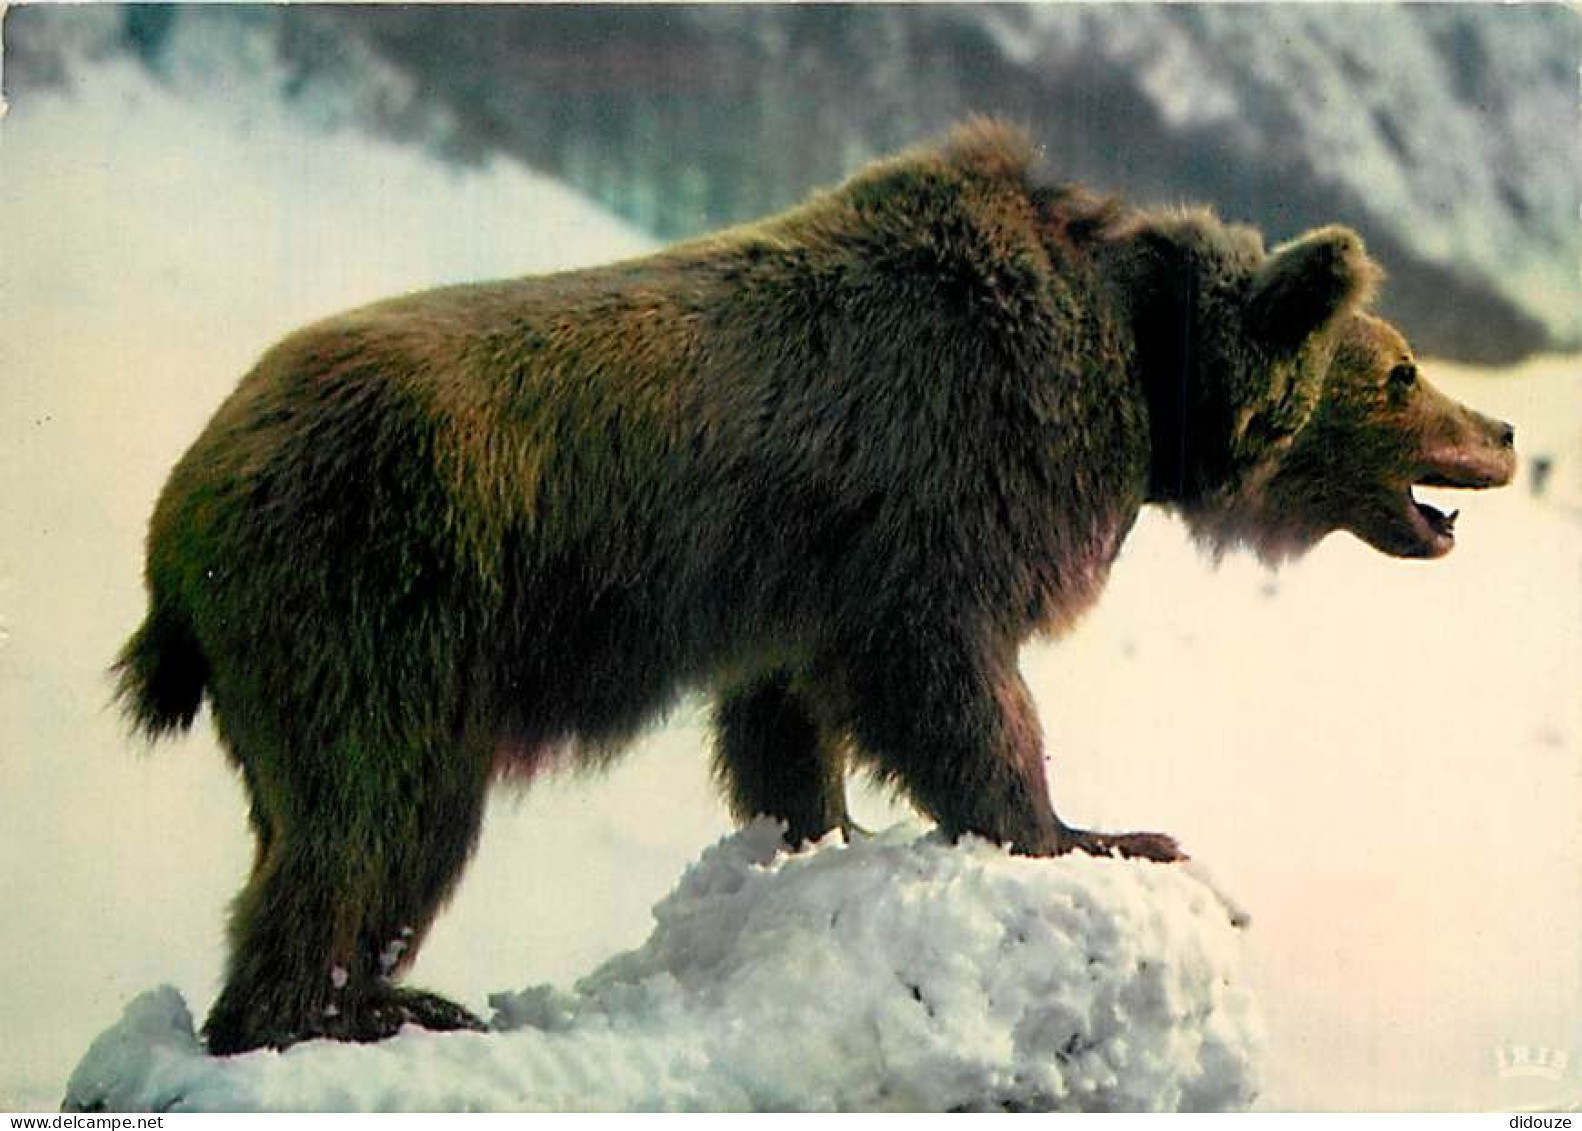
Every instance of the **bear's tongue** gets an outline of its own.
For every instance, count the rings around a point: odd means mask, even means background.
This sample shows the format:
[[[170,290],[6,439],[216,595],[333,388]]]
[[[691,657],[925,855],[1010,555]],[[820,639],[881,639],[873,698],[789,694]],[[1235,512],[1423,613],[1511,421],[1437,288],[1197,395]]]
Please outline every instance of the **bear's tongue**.
[[[1447,514],[1430,505],[1419,500],[1413,496],[1411,500],[1418,513],[1434,532],[1445,537],[1453,537],[1455,523],[1460,511],[1454,510]]]

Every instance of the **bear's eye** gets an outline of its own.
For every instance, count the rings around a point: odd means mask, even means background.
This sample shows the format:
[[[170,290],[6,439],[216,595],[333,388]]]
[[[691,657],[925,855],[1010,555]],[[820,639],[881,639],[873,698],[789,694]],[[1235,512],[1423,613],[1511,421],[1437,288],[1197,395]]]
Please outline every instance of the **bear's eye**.
[[[1389,381],[1392,388],[1403,390],[1409,388],[1417,381],[1417,370],[1414,364],[1408,363],[1402,363],[1395,366],[1389,373]]]

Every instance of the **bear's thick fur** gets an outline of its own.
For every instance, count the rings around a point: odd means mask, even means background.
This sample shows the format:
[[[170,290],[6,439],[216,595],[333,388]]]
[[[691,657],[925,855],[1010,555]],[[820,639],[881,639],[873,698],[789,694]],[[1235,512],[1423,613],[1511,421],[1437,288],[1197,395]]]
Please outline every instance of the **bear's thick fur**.
[[[848,824],[842,781],[848,761],[896,784],[950,836],[977,833],[1035,855],[1079,849],[1174,859],[1169,837],[1088,833],[1062,824],[1050,806],[1039,725],[1016,659],[1028,636],[1068,626],[1095,598],[1143,503],[1174,506],[1217,543],[1248,542],[1275,558],[1342,526],[1378,533],[1383,549],[1410,553],[1449,533],[1422,517],[1417,544],[1382,519],[1353,521],[1338,482],[1356,482],[1369,514],[1451,459],[1388,417],[1361,415],[1385,441],[1356,447],[1358,396],[1315,413],[1333,366],[1379,385],[1405,348],[1360,313],[1378,274],[1354,233],[1330,227],[1267,254],[1257,234],[1199,211],[1148,213],[1033,179],[1029,144],[1016,132],[980,121],[932,147],[879,163],[783,215],[611,267],[414,294],[341,315],[294,334],[265,354],[175,469],[154,513],[148,548],[149,617],[119,658],[120,690],[131,714],[151,735],[190,724],[204,696],[250,795],[257,860],[234,909],[229,979],[206,1024],[211,1051],[225,1053],[317,1036],[376,1039],[409,1020],[440,1028],[477,1024],[463,1009],[390,982],[408,963],[472,850],[491,779],[530,775],[558,750],[599,763],[689,688],[717,697],[717,773],[736,814],[781,817],[793,842]],[[1509,477],[1509,444],[1469,416],[1460,441],[1489,484]],[[1304,449],[1309,418],[1325,426]]]

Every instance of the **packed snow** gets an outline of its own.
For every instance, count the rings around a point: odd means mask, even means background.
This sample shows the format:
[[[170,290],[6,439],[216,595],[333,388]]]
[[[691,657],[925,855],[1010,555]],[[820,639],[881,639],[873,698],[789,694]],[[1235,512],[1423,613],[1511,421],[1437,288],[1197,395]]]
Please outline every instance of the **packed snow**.
[[[0,361],[0,893],[0,1108],[53,1109],[89,1043],[136,1000],[117,1051],[94,1053],[131,1087],[190,1080],[285,1107],[307,1104],[284,1064],[344,1090],[312,1093],[329,1106],[402,1102],[352,1070],[424,1046],[403,1077],[434,1106],[457,1104],[490,1064],[551,1064],[555,1039],[615,1042],[607,1022],[709,1017],[701,994],[627,1008],[617,988],[662,985],[660,955],[641,948],[586,988],[517,997],[502,1014],[535,1025],[480,1037],[411,1033],[372,1048],[316,1046],[213,1066],[198,1057],[184,1001],[201,1017],[221,978],[224,910],[249,866],[244,800],[205,727],[142,758],[109,710],[105,665],[142,614],[141,539],[163,476],[252,358],[296,323],[404,288],[621,257],[646,241],[558,186],[508,164],[459,175],[405,150],[292,124],[246,88],[202,103],[179,100],[129,67],[103,64],[79,90],[16,100],[0,128],[0,272],[5,324]],[[1455,396],[1514,422],[1527,467],[1509,490],[1439,500],[1463,509],[1456,552],[1435,564],[1392,562],[1340,535],[1276,576],[1239,557],[1212,569],[1164,515],[1144,515],[1096,612],[1065,642],[1028,649],[1022,664],[1043,716],[1058,811],[1085,826],[1172,832],[1254,914],[1235,991],[1256,997],[1267,1023],[1266,1108],[1490,1108],[1577,1103],[1582,1086],[1582,585],[1582,365],[1544,358],[1513,374],[1424,366]],[[689,703],[604,780],[547,780],[522,799],[497,798],[463,889],[425,944],[412,980],[480,1010],[503,987],[574,981],[648,936],[651,907],[729,823],[709,787],[703,713]],[[751,878],[789,894],[866,853],[902,853],[905,837],[888,834],[874,844],[786,859]],[[1153,902],[1198,899],[1188,876],[1150,882],[1154,870],[1079,860],[1085,883],[1127,885]],[[647,1096],[657,1080],[724,1084],[658,1044],[606,1096]],[[477,1086],[502,1105],[510,1089],[577,1090],[577,1060]],[[927,842],[905,846],[920,868],[1015,869],[982,846],[953,855]],[[1552,1078],[1501,1074],[1519,1048],[1565,1051],[1570,1067]],[[887,827],[904,811],[864,791],[854,813],[868,827]],[[750,850],[752,833],[711,857],[704,874]],[[914,910],[956,919],[957,903],[940,898]],[[949,967],[902,956],[945,987]],[[772,1056],[781,1032],[743,1028]],[[747,1048],[721,1063],[748,1074]],[[615,1102],[588,1092],[567,1106]],[[1549,460],[1541,494],[1534,457]]]
[[[121,1022],[98,1039],[70,1081],[66,1103],[74,1110],[726,1110],[730,1111],[1015,1110],[1221,1110],[1245,1108],[1256,1095],[1260,1027],[1252,997],[1240,983],[1237,911],[1181,867],[1108,860],[1029,860],[976,840],[953,846],[905,827],[847,845],[836,837],[795,855],[780,851],[779,826],[763,820],[707,851],[654,911],[655,930],[641,948],[608,961],[569,992],[547,986],[492,997],[494,1033],[431,1034],[411,1028],[376,1048],[321,1042],[220,1060],[206,1057],[181,994],[167,986],[134,999]]]

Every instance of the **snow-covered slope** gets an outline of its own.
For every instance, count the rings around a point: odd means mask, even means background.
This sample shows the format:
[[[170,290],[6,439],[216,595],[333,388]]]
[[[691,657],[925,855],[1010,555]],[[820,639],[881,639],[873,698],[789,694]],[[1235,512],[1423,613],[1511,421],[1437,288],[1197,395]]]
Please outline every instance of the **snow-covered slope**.
[[[902,828],[847,846],[836,840],[792,856],[779,852],[779,827],[763,821],[706,852],[654,911],[656,929],[641,948],[612,959],[568,992],[545,986],[494,997],[496,1033],[437,1035],[411,1029],[375,1048],[320,1042],[222,1060],[206,1058],[180,995],[168,988],[136,999],[121,1022],[98,1039],[71,1079],[66,1103],[73,1110],[725,1110],[729,1111],[1222,1110],[1246,1107],[1256,1095],[1260,1028],[1251,998],[1239,981],[1239,943],[1230,906],[1179,867],[1115,861],[1023,859],[979,841],[953,846]]]
[[[1241,986],[1256,994],[1269,1025],[1266,1106],[1281,1108],[1491,1107],[1575,1103],[1582,1085],[1582,637],[1582,363],[1549,357],[1516,374],[1427,366],[1461,398],[1513,421],[1528,469],[1510,490],[1462,498],[1461,545],[1442,563],[1395,563],[1340,537],[1273,579],[1241,558],[1211,569],[1170,520],[1147,514],[1128,543],[1104,601],[1071,639],[1023,655],[1048,735],[1056,806],[1076,823],[1173,832],[1253,913]],[[147,988],[170,982],[200,1016],[219,984],[225,908],[250,862],[243,801],[205,727],[142,758],[109,711],[105,665],[141,615],[141,537],[152,500],[171,465],[256,353],[297,323],[398,289],[622,256],[646,241],[563,188],[503,161],[466,174],[354,132],[309,130],[234,74],[203,99],[177,95],[113,60],[87,69],[71,95],[34,91],[0,126],[0,869],[0,1107],[53,1108],[87,1045]],[[709,788],[702,714],[688,704],[604,780],[548,780],[519,801],[497,797],[464,888],[429,939],[413,979],[481,1011],[501,988],[571,981],[648,936],[651,906],[730,824]],[[1561,1078],[1501,1078],[1495,1054],[1506,1045],[1571,1052]],[[881,828],[901,814],[870,793],[859,797],[857,819]],[[1544,496],[1534,494],[1531,460],[1552,462]]]

